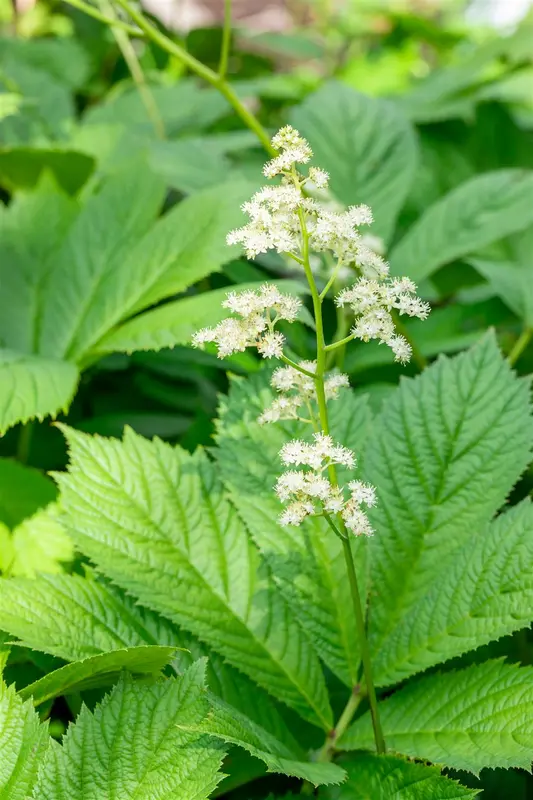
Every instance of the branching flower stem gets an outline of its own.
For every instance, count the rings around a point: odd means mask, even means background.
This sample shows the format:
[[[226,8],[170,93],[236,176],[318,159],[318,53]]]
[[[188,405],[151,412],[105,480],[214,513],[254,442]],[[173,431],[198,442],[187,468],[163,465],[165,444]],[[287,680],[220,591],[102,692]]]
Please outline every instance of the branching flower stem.
[[[218,73],[220,79],[224,79],[227,74],[231,41],[232,19],[232,4],[231,0],[224,0],[224,19],[222,33],[222,43],[219,66]]]
[[[371,661],[365,627],[365,622],[351,546],[342,518],[339,517],[339,529],[326,514],[326,519],[342,542],[347,573],[349,581],[354,614],[361,651],[361,657],[367,693],[371,712],[376,750],[379,754],[387,752],[381,726],[372,672]],[[311,293],[315,319],[317,344],[316,371],[314,377],[320,425],[322,433],[329,434],[329,423],[325,390],[326,355],[322,311],[322,303],[311,268],[309,258],[309,238],[304,211],[300,206],[298,213],[300,223],[302,242],[301,250],[304,269]],[[357,707],[352,693],[347,705],[337,725],[328,738],[329,747],[323,752],[323,759],[327,753],[328,761],[332,754],[332,741],[336,741],[340,735],[339,727],[340,723],[346,728],[353,716]],[[335,465],[331,463],[328,469],[330,481],[334,487],[339,486]],[[294,168],[293,176],[296,186],[298,178]]]

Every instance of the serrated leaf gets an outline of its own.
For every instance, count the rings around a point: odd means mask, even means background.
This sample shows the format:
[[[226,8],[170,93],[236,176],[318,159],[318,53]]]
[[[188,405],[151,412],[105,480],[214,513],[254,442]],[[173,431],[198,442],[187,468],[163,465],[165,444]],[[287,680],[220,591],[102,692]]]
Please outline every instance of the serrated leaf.
[[[56,498],[57,490],[53,482],[39,470],[23,465],[13,459],[0,458],[0,521],[10,528],[14,528],[26,518],[31,516],[41,508],[45,507]]]
[[[82,660],[100,653],[145,645],[168,646],[177,651],[176,667],[182,671],[196,659],[208,656],[208,684],[211,691],[239,710],[244,711],[263,727],[291,748],[295,746],[294,740],[274,701],[252,681],[225,662],[223,658],[158,614],[140,606],[116,588],[103,582],[74,575],[49,576],[42,575],[33,580],[15,579],[0,581],[0,627],[22,640],[28,647],[58,656],[68,661]]]
[[[18,422],[24,423],[34,419],[40,420],[49,415],[56,416],[59,412],[68,408],[77,387],[79,376],[78,368],[70,362],[28,355],[5,349],[0,351],[0,435]]]
[[[58,511],[55,505],[51,505],[23,521],[10,532],[2,536],[4,546],[0,551],[0,569],[4,574],[33,577],[38,573],[53,573],[63,571],[62,563],[70,561],[74,558],[73,543],[65,531],[58,518]]]
[[[533,756],[533,668],[507,665],[502,661],[491,661],[462,670],[423,677],[405,687],[380,704],[380,716],[388,749],[413,757],[425,759],[457,769],[462,769],[476,773],[486,767],[519,767],[529,770]],[[339,747],[346,750],[371,748],[373,743],[372,724],[368,713],[353,724],[339,741]]]
[[[325,800],[472,800],[480,791],[462,786],[457,782],[441,775],[438,768],[408,761],[394,756],[378,756],[367,753],[358,753],[342,759],[340,763],[348,775],[346,782],[341,786],[321,790],[319,797]]]
[[[95,345],[94,352],[98,354],[109,352],[129,352],[141,350],[159,350],[165,347],[173,347],[177,345],[190,345],[192,336],[199,328],[215,325],[228,315],[228,310],[222,307],[222,302],[226,299],[228,287],[186,297],[167,303],[123,323],[112,330]],[[295,281],[281,280],[272,282],[285,292],[301,295],[307,293],[306,285]],[[239,291],[258,289],[261,283],[240,283]]]
[[[339,783],[344,779],[345,774],[343,769],[331,763],[306,762],[302,759],[303,753],[292,751],[278,740],[242,713],[238,712],[219,698],[210,696],[210,712],[198,726],[193,727],[185,726],[185,730],[208,734],[228,744],[238,745],[266,764],[269,772],[275,772],[306,780],[317,786],[322,784]]]
[[[455,554],[452,560],[442,572],[440,578],[419,603],[408,611],[376,654],[373,672],[380,684],[385,685],[401,681],[415,673],[492,641],[530,624],[533,619],[533,582],[530,565],[533,555],[533,507],[529,501],[524,502],[498,517],[488,528],[473,532],[472,538]]]
[[[329,171],[331,192],[343,203],[349,205],[364,203],[372,208],[375,219],[372,231],[388,241],[393,233],[396,218],[405,200],[415,173],[417,161],[417,145],[414,130],[404,115],[392,104],[384,100],[364,95],[343,84],[330,82],[308,97],[301,106],[295,108],[292,114],[293,123],[309,140],[314,152],[313,163]]]
[[[23,703],[16,693],[14,686],[7,687],[0,677],[0,800],[25,800],[30,795],[49,741],[47,725],[41,725],[30,701]]]
[[[110,578],[145,604],[192,632],[267,690],[310,720],[328,729],[331,724],[331,712],[320,667],[311,647],[278,592],[236,514],[225,498],[212,466],[201,453],[194,456],[158,441],[149,442],[127,430],[123,442],[92,437],[65,429],[72,456],[68,474],[57,474],[69,528],[76,543]]]
[[[30,699],[37,706],[50,699],[58,696],[114,684],[123,670],[127,670],[134,677],[156,677],[161,670],[171,662],[176,648],[152,645],[135,647],[96,655],[83,660],[71,663],[51,672],[20,690],[19,694],[23,700]]]
[[[503,502],[529,460],[533,433],[530,413],[528,381],[517,378],[499,352],[493,335],[487,335],[477,346],[453,359],[442,357],[418,378],[403,381],[398,391],[386,402],[367,442],[365,457],[365,475],[378,489],[378,504],[370,514],[377,534],[370,540],[373,589],[370,600],[370,633],[372,649],[376,655],[403,618],[422,602],[435,581],[442,581],[443,574],[469,540],[483,530]]]
[[[222,748],[207,737],[185,732],[178,726],[199,724],[209,709],[203,683],[205,663],[198,662],[182,676],[151,685],[135,683],[131,678],[123,678],[92,714],[84,706],[75,725],[70,726],[61,746],[55,742],[51,743],[33,795],[35,800],[100,800],[104,797],[124,797],[139,800],[205,800],[222,778],[219,770],[223,753]]]
[[[390,256],[391,270],[394,275],[408,274],[415,282],[431,276],[439,267],[481,249],[489,244],[526,227],[533,222],[533,207],[530,201],[533,190],[533,172],[515,169],[491,172],[475,176],[447,194],[426,211],[393,250]]]
[[[278,454],[283,444],[291,438],[308,435],[302,425],[292,424],[260,426],[256,418],[273,399],[268,383],[270,371],[266,370],[246,380],[233,379],[228,399],[222,405],[218,425],[216,457],[224,480],[231,491],[231,499],[261,552],[271,567],[274,579],[306,631],[322,660],[348,687],[357,684],[360,656],[357,636],[351,608],[351,594],[346,576],[342,544],[322,520],[315,520],[298,528],[282,527],[276,523],[282,507],[271,489],[282,469]],[[330,406],[330,423],[334,437],[357,452],[361,451],[370,420],[367,398],[357,398],[347,389]],[[363,588],[365,583],[364,542],[354,542],[353,547]]]

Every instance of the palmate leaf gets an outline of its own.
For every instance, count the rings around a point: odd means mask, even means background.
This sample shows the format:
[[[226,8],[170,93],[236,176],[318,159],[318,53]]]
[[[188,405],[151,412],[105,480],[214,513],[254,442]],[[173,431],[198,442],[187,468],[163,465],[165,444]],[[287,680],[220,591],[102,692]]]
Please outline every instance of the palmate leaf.
[[[74,575],[40,575],[33,580],[15,579],[0,581],[0,628],[17,637],[27,646],[62,658],[68,661],[80,661],[107,652],[152,645],[166,646],[177,652],[173,666],[181,671],[199,658],[208,656],[207,678],[209,689],[237,709],[243,712],[293,750],[297,746],[275,702],[252,681],[225,662],[223,658],[158,614],[140,606],[118,589],[103,582]]]
[[[26,800],[30,795],[49,740],[47,724],[42,725],[30,702],[24,702],[17,696],[14,686],[7,687],[0,677],[0,800]]]
[[[323,788],[318,796],[323,800],[471,800],[480,792],[462,786],[455,781],[441,775],[438,768],[408,761],[394,756],[378,756],[367,753],[354,753],[340,762],[348,775],[346,782],[340,787]]]
[[[405,687],[380,704],[380,716],[388,749],[413,757],[425,759],[457,769],[462,769],[476,773],[486,767],[521,767],[529,771],[533,757],[533,668],[507,665],[501,661],[489,661],[463,670],[423,677]],[[366,714],[353,724],[339,741],[339,748],[348,750],[373,747],[373,736],[370,715]]]
[[[422,600],[408,611],[376,654],[374,666],[381,684],[391,684],[402,680],[417,672],[487,643],[528,625],[533,619],[533,582],[530,565],[533,558],[533,507],[528,500],[497,518],[489,527],[472,533],[472,538],[455,553],[452,560]]]
[[[219,743],[199,734],[186,732],[178,726],[199,724],[209,710],[204,687],[205,662],[197,662],[184,675],[151,685],[136,683],[126,676],[92,713],[84,706],[75,724],[70,726],[61,746],[51,741],[33,796],[34,800],[100,800],[105,797],[127,797],[133,800],[205,800],[223,777],[219,770],[224,752]]]
[[[489,244],[517,231],[524,229],[533,222],[533,208],[530,201],[533,190],[533,172],[522,170],[502,170],[475,176],[447,194],[427,210],[393,250],[390,256],[392,275],[408,275],[417,282],[430,276],[440,267],[454,260],[479,250]]]
[[[340,783],[345,779],[345,773],[342,768],[331,763],[318,763],[303,760],[303,753],[292,750],[250,719],[244,714],[238,712],[219,698],[210,696],[210,712],[198,726],[190,727],[186,725],[182,728],[200,733],[206,733],[219,739],[228,744],[238,745],[266,764],[269,772],[281,773],[308,781],[315,785]]]
[[[268,384],[270,369],[248,379],[233,379],[228,399],[223,401],[218,425],[216,458],[224,481],[230,489],[232,502],[272,570],[274,579],[306,631],[321,658],[346,685],[351,686],[357,682],[359,663],[359,647],[353,618],[349,585],[346,577],[342,545],[322,519],[297,527],[282,527],[277,523],[282,507],[271,489],[282,469],[278,453],[283,444],[290,438],[309,435],[303,425],[291,424],[260,426],[256,418],[274,398]],[[360,453],[369,426],[370,414],[366,397],[356,398],[351,391],[345,391],[330,406],[331,428],[335,438]],[[365,585],[365,542],[353,540],[353,548],[363,589]]]
[[[135,677],[155,677],[172,659],[175,653],[175,648],[151,645],[118,650],[94,656],[84,660],[71,663],[49,673],[42,678],[23,688],[19,693],[23,700],[31,698],[33,705],[37,706],[54,697],[114,684],[125,669]]]
[[[314,153],[314,163],[330,172],[330,184],[333,194],[345,205],[364,203],[372,208],[375,219],[373,232],[387,240],[391,238],[397,216],[409,191],[415,172],[417,161],[417,145],[414,130],[405,116],[392,103],[362,94],[343,84],[330,82],[306,99],[292,114],[292,123],[308,138]]]
[[[370,542],[372,558],[372,586],[369,611],[371,644],[374,654],[389,647],[388,639],[414,609],[424,618],[435,582],[442,582],[454,561],[470,539],[481,533],[504,500],[529,460],[533,433],[530,413],[528,381],[516,377],[499,352],[493,335],[489,334],[475,347],[453,359],[441,358],[416,379],[403,381],[398,391],[386,402],[367,442],[365,458],[365,475],[378,489],[378,504],[371,515],[377,534]],[[380,658],[380,669],[376,677],[378,684],[388,681],[388,663]],[[495,636],[501,635],[495,623]],[[391,659],[396,658],[392,644]]]
[[[85,435],[66,429],[71,458],[68,474],[57,475],[70,532],[78,546],[115,582],[149,606],[193,633],[267,690],[307,718],[327,729],[331,724],[331,713],[320,665],[310,645],[274,585],[254,546],[249,542],[245,528],[225,498],[213,468],[201,452],[192,457],[184,451],[156,441],[150,443],[128,430],[123,443]]]
[[[170,295],[175,295],[206,275],[217,270],[237,252],[226,246],[225,234],[243,218],[239,206],[251,191],[248,184],[218,186],[186,200],[155,222],[164,197],[164,183],[140,160],[136,167],[107,177],[88,197],[81,208],[48,180],[41,181],[35,193],[22,195],[0,214],[0,279],[3,289],[0,305],[0,393],[0,432],[17,422],[56,413],[69,406],[81,369],[96,357],[88,351],[113,328],[145,308]]]

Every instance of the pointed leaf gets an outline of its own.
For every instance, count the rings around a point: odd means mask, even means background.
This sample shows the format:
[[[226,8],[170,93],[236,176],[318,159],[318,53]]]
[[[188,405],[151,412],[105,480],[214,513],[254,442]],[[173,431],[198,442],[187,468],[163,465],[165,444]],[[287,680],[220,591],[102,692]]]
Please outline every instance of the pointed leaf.
[[[362,94],[343,84],[330,82],[309,97],[293,111],[292,120],[296,128],[308,138],[314,152],[313,163],[330,172],[330,186],[333,193],[344,205],[364,203],[372,208],[375,219],[372,231],[388,241],[393,233],[396,218],[405,200],[415,173],[417,158],[417,145],[414,130],[406,118],[392,103]]]
[[[19,693],[23,700],[31,698],[35,707],[48,700],[58,696],[114,684],[124,669],[136,677],[155,677],[172,660],[176,648],[155,646],[139,646],[93,656],[81,661],[71,663],[49,673],[42,678],[23,688]]]
[[[446,566],[474,535],[482,531],[500,506],[529,461],[533,436],[530,412],[528,382],[517,378],[499,352],[493,335],[487,335],[477,346],[453,359],[441,358],[416,379],[403,381],[398,391],[384,404],[382,413],[367,442],[365,468],[366,477],[378,490],[378,503],[371,516],[377,534],[371,539],[373,586],[370,605],[370,633],[373,650],[377,654],[387,638],[405,615],[417,608],[435,582],[442,581]]]
[[[408,232],[391,253],[391,270],[394,275],[408,274],[415,282],[431,276],[440,266],[481,249],[489,244],[526,227],[533,222],[533,205],[531,201],[533,190],[533,172],[522,170],[502,170],[478,175],[459,186],[429,208]]]
[[[6,549],[0,552],[0,568],[4,573],[14,576],[18,575],[32,577],[41,572],[46,573],[62,572],[64,562],[70,562],[74,557],[74,551],[73,544],[59,520],[57,507],[53,504],[21,522],[9,535]]]
[[[192,457],[184,451],[156,441],[150,442],[127,430],[123,443],[65,430],[72,457],[68,474],[57,475],[72,536],[82,551],[91,557],[103,572],[146,605],[158,611],[202,639],[268,691],[316,723],[328,728],[331,724],[331,712],[318,660],[272,581],[232,507],[227,502],[210,463],[201,453]]]
[[[335,783],[340,783],[345,777],[344,769],[330,763],[307,762],[302,760],[303,753],[292,751],[270,734],[242,713],[238,712],[219,698],[211,695],[210,700],[211,709],[209,715],[196,727],[185,726],[185,730],[203,732],[220,739],[228,744],[238,745],[266,764],[269,772],[275,772],[307,780],[315,785]]]
[[[485,767],[521,767],[529,771],[533,757],[533,668],[512,666],[499,661],[490,661],[462,670],[428,676],[408,685],[380,704],[380,715],[386,742],[389,749],[417,758],[425,759],[456,769],[462,769],[477,773]],[[371,748],[373,744],[372,726],[369,714],[365,714],[350,727],[339,742],[339,747],[345,749]]]
[[[486,529],[481,529],[454,555],[453,559],[426,595],[400,621],[396,628],[376,654],[374,665],[376,678],[382,685],[396,683],[419,671],[459,655],[529,625],[533,620],[533,584],[530,565],[533,558],[533,507],[528,500],[501,515]]]
[[[84,706],[75,725],[70,726],[61,746],[53,741],[49,750],[33,796],[37,800],[100,800],[104,797],[126,797],[132,800],[205,800],[222,777],[219,771],[223,750],[205,736],[185,732],[178,726],[199,724],[209,709],[203,683],[205,664],[198,662],[182,676],[151,685],[135,683],[131,678],[123,678],[92,714]]]
[[[325,800],[377,800],[431,800],[472,800],[480,792],[460,785],[455,781],[441,775],[438,768],[408,761],[394,756],[378,756],[366,753],[358,753],[342,759],[341,764],[348,774],[348,779],[342,786],[322,790],[319,796]]]
[[[30,701],[23,703],[16,693],[14,686],[7,687],[0,677],[0,800],[26,800],[30,795],[49,741],[47,725],[41,725]]]
[[[36,418],[41,420],[48,415],[56,416],[60,411],[64,411],[68,408],[78,384],[79,374],[75,365],[69,362],[18,353],[8,350],[0,350],[0,434],[19,422],[24,423]]]

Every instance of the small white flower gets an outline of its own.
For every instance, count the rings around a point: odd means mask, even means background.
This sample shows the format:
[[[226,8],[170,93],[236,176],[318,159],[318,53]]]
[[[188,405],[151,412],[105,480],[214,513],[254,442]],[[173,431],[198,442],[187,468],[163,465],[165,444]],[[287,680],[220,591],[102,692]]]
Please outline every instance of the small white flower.
[[[327,400],[337,398],[340,388],[349,387],[349,379],[347,375],[342,373],[335,373],[326,377],[325,382],[325,392]]]
[[[313,514],[315,510],[313,504],[309,502],[297,501],[288,505],[279,518],[279,523],[283,526],[291,525],[298,526],[308,515]]]
[[[274,358],[272,357],[280,358],[283,354],[283,346],[286,338],[279,332],[275,331],[266,333],[259,341],[257,344],[257,351],[265,358]]]
[[[368,507],[374,507],[377,501],[374,487],[360,481],[352,481],[348,483],[348,487],[351,493],[351,496],[354,501],[359,504],[364,504]]]
[[[362,535],[371,536],[374,532],[369,520],[365,513],[356,504],[349,500],[341,513],[341,514],[347,529],[356,535]]]
[[[309,170],[309,178],[313,183],[317,189],[323,189],[328,187],[329,181],[329,174],[325,171],[319,168],[315,167],[311,167]]]
[[[391,348],[395,356],[395,360],[401,363],[408,363],[412,354],[412,349],[410,345],[404,337],[399,335],[391,337],[387,343]]]

